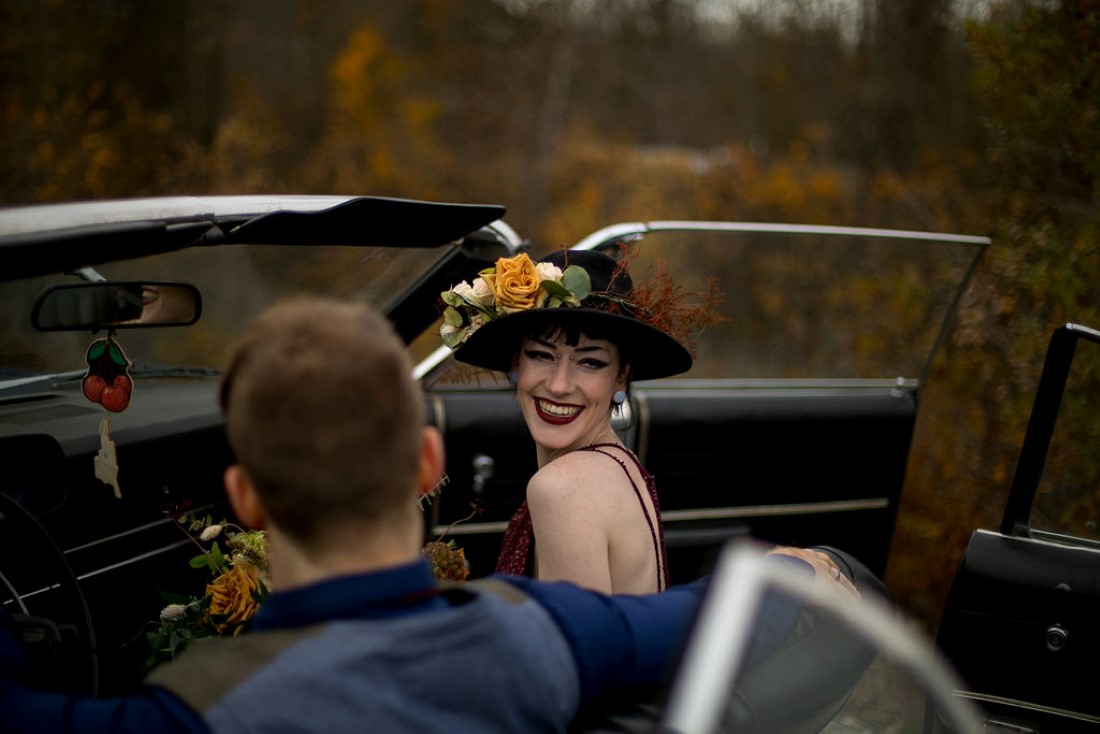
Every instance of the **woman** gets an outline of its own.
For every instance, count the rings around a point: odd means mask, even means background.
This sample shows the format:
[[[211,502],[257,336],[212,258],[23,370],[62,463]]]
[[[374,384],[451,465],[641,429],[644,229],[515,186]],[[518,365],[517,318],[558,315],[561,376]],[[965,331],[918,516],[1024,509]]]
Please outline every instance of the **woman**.
[[[650,593],[667,588],[668,569],[655,482],[635,455],[622,444],[612,427],[612,412],[627,399],[630,380],[666,377],[688,371],[694,359],[682,342],[719,318],[713,308],[717,300],[713,290],[699,304],[688,304],[662,273],[650,286],[636,289],[623,264],[600,252],[562,250],[534,263],[525,254],[500,260],[471,284],[464,282],[441,295],[447,306],[441,337],[459,361],[507,373],[522,414],[536,446],[538,469],[527,485],[526,500],[509,522],[496,571],[567,581],[608,593]],[[769,551],[799,557],[812,565],[823,583],[838,584],[853,599],[860,596],[830,554],[813,549],[777,547]]]
[[[471,286],[464,283],[443,295],[451,310],[441,333],[459,361],[507,373],[536,449],[538,470],[527,485],[526,501],[509,523],[497,570],[506,573],[522,573],[544,579],[566,579],[590,588],[611,593],[648,593],[666,588],[668,573],[655,483],[634,454],[622,444],[612,427],[612,412],[626,400],[631,379],[652,379],[682,373],[692,366],[692,355],[675,337],[645,319],[654,304],[641,304],[624,266],[605,254],[589,251],[558,251],[535,264],[524,254],[500,261]]]

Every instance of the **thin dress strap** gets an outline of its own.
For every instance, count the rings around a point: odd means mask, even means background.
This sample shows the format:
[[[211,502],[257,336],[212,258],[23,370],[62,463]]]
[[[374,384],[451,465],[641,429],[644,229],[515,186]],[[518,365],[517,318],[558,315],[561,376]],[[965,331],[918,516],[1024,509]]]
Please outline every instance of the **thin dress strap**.
[[[626,475],[638,500],[650,530],[654,548],[657,570],[658,592],[667,588],[667,552],[665,546],[658,499],[654,479],[648,472],[634,453],[622,445],[614,443],[600,443],[577,449],[591,451],[607,456],[618,463]],[[640,491],[624,461],[605,450],[607,448],[616,448],[622,451],[632,460],[642,476],[651,499],[656,517],[656,524],[651,517]]]
[[[605,455],[619,463],[631,484],[650,529],[657,563],[658,591],[667,588],[667,557],[654,478],[647,471],[636,456],[627,448],[615,443],[601,443],[578,449],[593,451]],[[535,540],[528,505],[525,500],[511,518],[505,532],[495,568],[496,573],[534,577],[534,550]],[[656,514],[656,524],[651,516],[638,488],[625,463],[617,457],[603,450],[605,448],[618,448],[633,460],[644,480]]]

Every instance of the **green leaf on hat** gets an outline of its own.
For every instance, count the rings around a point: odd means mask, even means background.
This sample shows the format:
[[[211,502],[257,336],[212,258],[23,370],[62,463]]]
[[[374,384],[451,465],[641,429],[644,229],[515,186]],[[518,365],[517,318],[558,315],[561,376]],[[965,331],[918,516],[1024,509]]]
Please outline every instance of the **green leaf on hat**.
[[[448,307],[444,312],[443,317],[445,323],[457,328],[463,326],[463,317],[459,311],[452,307]]]
[[[540,283],[542,289],[548,292],[548,294],[561,300],[566,300],[572,297],[573,294],[564,286],[560,283],[548,280],[545,280]]]
[[[575,265],[571,265],[563,271],[561,283],[578,301],[582,301],[590,295],[592,290],[590,277],[586,270],[579,266]]]
[[[459,329],[448,334],[445,333],[441,333],[441,338],[445,346],[451,349],[456,349],[461,343],[466,330],[464,329]]]
[[[459,307],[465,306],[466,302],[463,298],[453,291],[446,291],[441,294],[442,301],[450,306]]]

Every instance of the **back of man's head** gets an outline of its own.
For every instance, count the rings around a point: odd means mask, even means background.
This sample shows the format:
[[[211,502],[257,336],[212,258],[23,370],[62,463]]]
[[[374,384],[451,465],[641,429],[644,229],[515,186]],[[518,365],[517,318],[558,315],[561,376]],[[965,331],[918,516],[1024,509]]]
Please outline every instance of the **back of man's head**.
[[[348,523],[383,521],[392,513],[405,511],[414,501],[424,415],[422,394],[411,376],[411,366],[403,344],[385,318],[367,306],[317,298],[301,298],[271,307],[246,329],[232,355],[223,380],[221,396],[229,441],[236,457],[257,490],[270,520],[304,544],[315,545],[324,541],[323,533]]]

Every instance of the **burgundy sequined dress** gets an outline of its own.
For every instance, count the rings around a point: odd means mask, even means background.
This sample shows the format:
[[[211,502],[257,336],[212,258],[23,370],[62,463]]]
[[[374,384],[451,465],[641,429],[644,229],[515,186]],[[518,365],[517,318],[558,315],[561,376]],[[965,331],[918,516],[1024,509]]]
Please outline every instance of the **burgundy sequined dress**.
[[[593,451],[609,457],[619,464],[629,480],[650,528],[656,560],[658,591],[667,588],[667,556],[660,517],[660,512],[654,478],[648,473],[634,454],[626,448],[614,443],[601,443],[577,449],[583,451]],[[533,528],[526,500],[512,517],[506,529],[496,567],[496,573],[533,576],[535,563]],[[640,490],[624,461],[606,450],[608,448],[618,449],[631,459],[640,472],[650,497],[656,518],[651,517]]]

